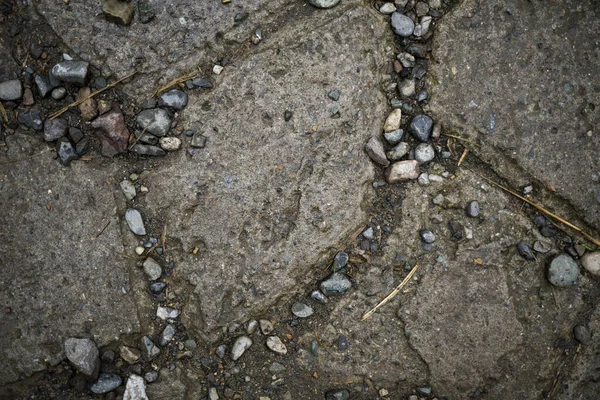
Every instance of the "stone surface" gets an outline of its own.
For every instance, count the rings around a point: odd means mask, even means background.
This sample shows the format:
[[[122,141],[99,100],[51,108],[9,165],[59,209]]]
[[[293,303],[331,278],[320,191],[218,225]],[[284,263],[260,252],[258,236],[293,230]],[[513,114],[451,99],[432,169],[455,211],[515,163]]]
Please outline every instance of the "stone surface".
[[[313,314],[314,310],[309,306],[305,304],[300,302],[295,302],[297,303],[294,303],[291,309],[292,313],[299,318],[307,318]]]
[[[56,140],[66,135],[68,130],[68,124],[66,120],[61,118],[57,118],[53,120],[46,120],[44,123],[44,140],[47,142],[51,142]]]
[[[385,151],[382,143],[380,139],[376,137],[371,137],[365,146],[365,151],[373,161],[379,165],[386,167],[390,164],[389,160],[386,157]]]
[[[63,137],[57,141],[56,146],[57,153],[61,162],[65,166],[69,166],[72,161],[80,158],[75,149],[71,143],[68,139]]]
[[[388,116],[384,124],[384,132],[390,132],[398,130],[400,127],[402,113],[400,109],[394,109]]]
[[[242,336],[237,338],[232,347],[231,354],[232,360],[238,360],[244,353],[253,343],[252,339],[246,336]]]
[[[21,99],[23,95],[23,87],[21,81],[18,79],[14,79],[8,81],[0,82],[0,100],[5,101],[12,101]]]
[[[98,378],[97,381],[90,385],[90,391],[96,394],[102,394],[110,392],[116,389],[122,384],[122,380],[120,376],[115,374],[111,374],[101,373]]]
[[[131,374],[128,379],[126,385],[125,391],[123,396],[123,400],[149,400],[149,399],[146,393],[146,385],[144,379],[140,376],[133,374]]]
[[[159,279],[162,273],[162,269],[161,267],[153,258],[149,257],[144,261],[143,266],[144,271],[150,280],[155,280]]]
[[[176,110],[180,110],[184,108],[187,104],[188,100],[188,95],[184,92],[177,89],[173,89],[161,95],[157,104],[161,107],[168,107],[172,108]]]
[[[346,275],[337,272],[333,274],[327,279],[320,284],[320,288],[323,293],[328,296],[336,294],[341,294],[346,292],[352,286],[351,282]]]
[[[71,83],[84,84],[88,73],[89,63],[85,61],[64,61],[57,64],[52,68],[51,73],[53,77],[55,77],[61,81]]]
[[[423,142],[429,141],[431,134],[433,126],[433,121],[431,117],[427,115],[420,114],[413,117],[410,123],[408,130],[415,138]]]
[[[589,252],[583,255],[581,259],[581,264],[587,271],[593,275],[600,276],[600,252],[596,251],[597,252]]]
[[[394,163],[390,167],[386,169],[385,174],[386,181],[390,184],[410,180],[414,180],[418,178],[420,173],[419,168],[419,163],[415,160],[407,160]]]
[[[325,9],[334,7],[335,6],[341,1],[339,0],[309,0],[310,4],[316,7]]]
[[[417,145],[415,149],[415,159],[419,164],[423,164],[432,161],[435,157],[435,151],[434,147],[430,144],[426,143],[422,143]]]
[[[414,31],[415,25],[412,19],[405,15],[398,12],[393,12],[391,18],[391,25],[393,30],[395,34],[403,37],[407,37],[411,35]]]
[[[159,108],[155,108],[142,111],[137,117],[137,122],[141,128],[154,135],[159,136],[165,136],[169,131],[171,124],[171,118],[167,111]]]
[[[268,348],[272,351],[277,354],[283,355],[287,354],[287,348],[280,338],[276,336],[269,336],[267,339],[266,344]]]
[[[261,319],[260,321],[259,319],[259,326],[261,331],[263,335],[267,335],[271,333],[274,329],[274,327],[271,321],[265,319]]]
[[[558,194],[571,202],[579,215],[596,228],[600,228],[600,208],[595,197],[600,167],[600,142],[598,138],[600,92],[595,90],[600,81],[594,64],[589,62],[588,55],[596,53],[599,24],[596,1],[585,0],[570,8],[558,3],[546,3],[534,8],[528,3],[489,1],[483,4],[474,18],[468,9],[476,2],[469,0],[465,6],[456,8],[437,25],[430,70],[431,93],[435,93],[430,102],[431,113],[444,127],[458,133],[468,140],[482,141],[475,154],[494,165],[494,169],[515,188],[530,185],[530,176],[554,188]],[[475,29],[464,23],[466,18],[479,27]],[[523,87],[523,82],[537,82],[530,88]],[[553,208],[563,217],[568,213],[562,209]],[[511,13],[499,12],[497,7],[511,9]],[[448,45],[461,38],[459,46]],[[596,111],[586,112],[593,103]],[[558,34],[565,39],[556,40]],[[508,68],[510,64],[519,68]]]
[[[98,109],[95,98],[91,98],[86,100],[79,104],[78,109],[80,110],[81,116],[85,121],[90,121],[95,118],[98,114]],[[87,86],[80,89],[79,90],[76,97],[76,101],[82,100],[87,97],[91,94],[91,89]]]
[[[83,374],[94,378],[98,375],[100,366],[99,352],[95,342],[88,338],[68,338],[64,344],[64,349],[66,357],[77,370]]]
[[[102,10],[107,20],[115,23],[121,25],[129,25],[133,19],[134,13],[134,9],[132,5],[127,1],[119,0],[102,0]]]
[[[130,229],[134,234],[139,235],[145,235],[146,233],[145,227],[141,215],[139,211],[135,209],[128,209],[125,214],[125,219]]]
[[[127,149],[129,142],[130,133],[125,122],[123,114],[119,111],[114,110],[110,112],[102,115],[94,120],[91,124],[95,134],[99,139],[101,143],[101,149],[102,155],[109,157],[113,157],[118,154],[125,152]]]
[[[579,276],[579,269],[577,264],[568,254],[561,254],[553,259],[548,269],[548,279],[553,286],[562,287],[569,287],[574,285],[578,282]]]

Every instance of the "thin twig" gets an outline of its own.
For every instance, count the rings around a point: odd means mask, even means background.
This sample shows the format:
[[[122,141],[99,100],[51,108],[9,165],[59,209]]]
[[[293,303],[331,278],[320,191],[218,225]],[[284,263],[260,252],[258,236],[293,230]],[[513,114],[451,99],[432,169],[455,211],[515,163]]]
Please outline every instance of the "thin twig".
[[[596,239],[584,231],[580,228],[569,222],[557,215],[548,210],[542,206],[526,198],[511,190],[488,178],[472,170],[469,170],[494,185],[518,198],[534,207],[545,214],[557,220],[572,229],[576,231],[592,242],[598,246],[600,246],[600,240]]]
[[[459,136],[452,135],[444,133],[441,134],[444,136],[445,136],[459,140],[465,142],[470,143],[474,145],[478,145],[476,143],[470,140],[463,138]]]
[[[161,236],[161,243],[163,251],[163,253],[166,253],[166,244],[167,228],[167,224],[165,223]]]
[[[115,86],[121,82],[129,78],[137,73],[135,70],[134,72],[110,84],[105,87],[94,92],[82,99],[76,101],[64,107],[58,111],[50,115],[49,118],[51,120],[61,115],[72,107],[75,107],[92,98],[98,94],[106,90]]]
[[[171,81],[167,84],[159,88],[154,92],[153,96],[156,97],[165,91],[173,86],[186,81],[190,79],[196,78],[199,74],[198,70],[195,72],[189,73],[176,78]]]
[[[384,305],[397,295],[404,286],[409,282],[416,272],[420,265],[416,264],[410,272],[400,284],[385,298],[373,308],[362,316],[361,321],[365,321],[367,319],[381,307]]]
[[[469,152],[469,149],[467,148],[465,148],[458,162],[458,165],[456,166],[461,166],[461,165]]]
[[[119,252],[111,248],[109,248],[107,249],[114,253],[124,258],[136,261],[138,260],[136,257],[130,256],[124,253]]]
[[[4,165],[11,164],[19,162],[24,161],[40,156],[49,151],[54,150],[53,148],[47,147],[46,149],[38,153],[28,156],[24,158],[13,160],[2,162],[0,162],[0,165]]]
[[[94,240],[98,238],[107,228],[110,225],[111,221],[109,220],[103,228],[93,239]]]
[[[4,119],[7,124],[8,122],[8,117],[5,109],[1,102],[0,103],[0,113]]]

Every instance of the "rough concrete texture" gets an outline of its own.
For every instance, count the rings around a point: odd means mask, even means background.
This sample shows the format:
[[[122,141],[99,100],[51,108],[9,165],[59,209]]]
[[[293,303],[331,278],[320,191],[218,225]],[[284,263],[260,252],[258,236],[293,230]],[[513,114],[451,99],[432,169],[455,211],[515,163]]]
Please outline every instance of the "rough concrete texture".
[[[430,73],[431,111],[447,131],[453,131],[477,143],[472,149],[517,187],[529,184],[527,176],[512,169],[514,162],[544,186],[554,188],[559,195],[569,200],[588,224],[600,228],[600,144],[598,126],[600,122],[600,79],[598,74],[600,27],[598,2],[593,0],[537,3],[518,1],[485,1],[465,0],[437,26]]]
[[[178,250],[175,255],[179,277],[196,287],[183,312],[185,324],[206,336],[232,321],[242,322],[254,312],[295,291],[301,283],[312,279],[311,268],[321,262],[355,230],[364,217],[361,205],[370,197],[373,168],[362,147],[370,136],[378,134],[385,115],[385,101],[378,88],[380,61],[391,34],[373,28],[379,22],[363,7],[312,16],[312,32],[306,33],[304,24],[290,25],[284,34],[272,38],[272,45],[225,70],[217,81],[216,89],[207,94],[192,93],[182,122],[189,127],[201,120],[201,129],[208,138],[207,148],[189,154],[179,153],[149,177],[150,193],[144,198],[147,215],[163,216],[169,228],[169,240]],[[326,97],[331,88],[343,93],[337,103]],[[332,118],[330,108],[339,106],[341,118]],[[293,118],[287,123],[283,117],[285,109],[293,112]]]
[[[53,365],[64,359],[63,342],[68,337],[91,337],[100,347],[116,340],[122,335],[139,331],[138,313],[131,294],[127,262],[112,251],[123,252],[119,220],[117,216],[112,184],[105,179],[114,172],[114,167],[90,166],[84,163],[73,164],[72,168],[63,168],[37,137],[24,134],[16,134],[6,138],[8,152],[0,154],[0,201],[2,208],[0,215],[0,266],[3,272],[0,276],[0,303],[3,309],[0,320],[0,385],[44,369],[49,364]],[[28,156],[35,156],[25,162],[18,161]],[[106,225],[104,232],[97,236]]]

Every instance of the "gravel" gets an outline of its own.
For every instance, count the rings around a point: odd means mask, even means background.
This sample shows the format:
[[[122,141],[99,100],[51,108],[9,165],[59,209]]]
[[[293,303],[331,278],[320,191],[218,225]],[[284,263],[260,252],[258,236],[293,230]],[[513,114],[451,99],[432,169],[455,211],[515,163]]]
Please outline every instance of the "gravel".
[[[179,138],[175,137],[164,137],[159,140],[161,148],[166,151],[174,151],[178,150],[181,146],[181,141]]]
[[[431,133],[433,126],[433,122],[432,118],[427,115],[419,114],[414,117],[410,123],[408,131],[417,139],[423,142],[429,141]]]
[[[343,294],[352,287],[351,281],[349,279],[346,275],[338,272],[332,274],[329,278],[321,282],[320,287],[321,291],[327,296],[338,294]]]
[[[291,310],[293,314],[299,318],[306,318],[310,316],[314,313],[313,308],[301,302],[297,302],[292,306]]]
[[[578,325],[574,327],[573,331],[575,339],[580,342],[580,343],[585,345],[586,344],[591,340],[591,334],[588,328],[582,325]]]
[[[141,23],[146,24],[152,21],[155,17],[155,12],[149,0],[138,0],[137,5],[137,11],[138,17]]]
[[[232,360],[237,361],[244,353],[253,343],[252,339],[246,336],[242,336],[237,338],[232,347],[231,354]]]
[[[520,255],[526,259],[529,260],[535,260],[535,258],[529,245],[523,241],[519,241],[517,245],[517,249]]]
[[[160,346],[163,347],[167,346],[172,340],[174,338],[176,331],[175,327],[171,324],[167,324],[165,328],[163,330],[160,336],[159,343]]]
[[[412,19],[407,16],[397,12],[393,12],[391,18],[391,22],[392,28],[395,34],[403,37],[407,37],[411,35],[414,31],[415,25]]]
[[[136,348],[125,346],[120,346],[119,351],[120,356],[124,360],[129,364],[134,364],[138,362],[140,360],[141,356],[141,352]]]
[[[157,381],[159,377],[159,372],[157,371],[148,371],[144,376],[145,381],[149,383],[152,383]]]
[[[19,100],[23,95],[23,87],[21,81],[17,79],[10,80],[0,83],[0,100],[5,101],[12,101]]]
[[[168,307],[160,306],[157,309],[156,316],[162,320],[173,319],[177,318],[180,314],[180,311],[176,309]]]
[[[196,87],[202,88],[206,88],[208,89],[213,87],[212,83],[206,79],[204,78],[196,78],[192,80],[192,84]]]
[[[435,242],[436,238],[435,234],[429,230],[426,230],[424,229],[419,232],[421,239],[424,243],[431,244]]]
[[[398,130],[400,128],[401,120],[402,113],[400,109],[394,109],[388,116],[384,124],[384,132],[390,132]]]
[[[435,151],[434,147],[430,144],[426,143],[420,143],[415,149],[415,156],[414,154],[415,159],[419,164],[423,164],[432,161],[435,157]]]
[[[349,345],[347,338],[343,335],[340,335],[338,338],[338,350],[343,351],[347,349],[348,349]]]
[[[120,182],[120,187],[126,199],[126,200],[130,201],[134,199],[137,193],[136,190],[135,186],[130,180],[126,179]]]
[[[388,184],[391,184],[404,181],[417,179],[420,173],[419,168],[419,163],[415,160],[406,160],[404,161],[396,162],[388,168],[385,172],[385,177]]]
[[[396,11],[396,6],[393,4],[395,3],[387,2],[389,3],[385,3],[379,8],[380,13],[387,15],[388,15]]]
[[[110,392],[122,385],[122,379],[119,375],[113,374],[102,373],[98,378],[89,388],[93,393],[98,394],[102,394]]]
[[[125,218],[131,231],[135,234],[141,236],[146,235],[146,231],[144,225],[141,215],[139,211],[135,209],[128,209],[125,214]]]
[[[287,354],[287,349],[285,345],[278,336],[269,336],[267,339],[266,344],[269,349],[274,352],[281,355]]]
[[[43,121],[41,117],[41,113],[40,110],[34,108],[27,111],[20,109],[18,112],[18,121],[26,126],[35,130],[40,131],[43,129]]]
[[[44,140],[47,142],[51,142],[56,140],[66,135],[68,128],[68,124],[66,120],[61,118],[57,118],[52,120],[46,120],[44,124]]]
[[[286,370],[285,366],[277,362],[273,362],[270,366],[269,368],[269,372],[270,372],[273,374],[278,374]]]
[[[87,76],[88,72],[89,63],[84,61],[64,61],[57,64],[52,68],[51,72],[52,76],[59,79],[60,81],[80,84],[84,84]]]
[[[68,338],[64,344],[64,350],[67,358],[76,369],[86,376],[94,377],[98,374],[100,366],[99,351],[94,341],[88,338]]]
[[[159,108],[150,109],[144,110],[138,114],[137,119],[136,119],[141,128],[154,135],[159,136],[165,136],[169,132],[171,125],[171,118],[167,111]]]
[[[397,58],[400,62],[404,68],[411,68],[415,66],[415,58],[412,54],[405,52],[397,55]]]
[[[386,168],[390,163],[386,157],[383,145],[379,138],[375,137],[371,137],[365,146],[365,150],[366,152],[372,160],[374,162]]]
[[[417,180],[420,186],[428,186],[430,183],[429,176],[427,172],[420,174]]]
[[[547,253],[552,250],[552,242],[540,241],[539,240],[534,242],[533,248],[536,252],[541,253]]]
[[[393,131],[387,132],[384,133],[384,137],[387,142],[391,145],[395,145],[399,143],[402,139],[404,133],[403,129],[398,129]]]
[[[600,252],[592,252],[583,255],[581,259],[582,266],[589,272],[594,275],[600,276]]]
[[[124,395],[123,400],[150,400],[146,394],[146,387],[144,379],[142,377],[135,374],[131,374],[127,381]]]
[[[51,97],[55,100],[61,100],[66,97],[67,92],[65,88],[63,87],[60,87],[53,89],[51,93]]]
[[[68,139],[63,137],[58,140],[56,146],[57,154],[62,164],[62,165],[66,166],[70,165],[71,161],[78,159],[79,155],[71,143]]]
[[[409,98],[415,94],[416,90],[416,83],[414,79],[406,79],[401,82],[398,88],[399,93],[401,97],[405,99]]]
[[[138,143],[131,148],[131,151],[135,153],[140,155],[153,156],[162,156],[166,155],[166,151],[161,148],[156,146],[141,144]]]
[[[561,254],[553,259],[548,270],[548,279],[551,284],[558,287],[568,287],[577,283],[579,276],[579,270],[576,262],[567,254]]]
[[[91,123],[91,127],[94,129],[94,133],[101,143],[101,152],[103,156],[109,157],[113,157],[118,154],[126,152],[129,144],[130,133],[125,122],[123,114],[120,111],[114,110],[97,118]]]
[[[180,110],[187,106],[188,100],[188,95],[184,92],[177,89],[173,89],[161,95],[157,104],[161,107],[168,107],[172,108],[176,110]]]
[[[478,217],[480,213],[480,207],[478,201],[474,200],[468,203],[465,210],[468,217]]]
[[[340,1],[341,0],[309,0],[309,3],[315,7],[324,9],[331,8],[337,5]]]
[[[319,290],[314,290],[311,294],[311,299],[312,299],[317,302],[322,304],[326,304],[328,301],[327,297]]]
[[[149,257],[144,261],[143,266],[144,271],[150,280],[155,280],[159,279],[162,273],[162,269],[161,267],[153,258]]]
[[[163,282],[154,282],[153,284],[152,282],[149,286],[150,291],[154,294],[159,294],[166,288],[167,284]]]
[[[263,335],[267,335],[271,333],[274,329],[274,327],[271,321],[265,319],[261,319],[260,321],[259,319],[259,326],[261,331]]]
[[[192,147],[199,148],[203,148],[206,146],[207,138],[198,132],[195,132],[193,136],[190,144]]]
[[[141,341],[141,345],[142,351],[143,356],[146,361],[150,361],[151,360],[160,354],[160,350],[148,336],[143,336],[140,341]]]

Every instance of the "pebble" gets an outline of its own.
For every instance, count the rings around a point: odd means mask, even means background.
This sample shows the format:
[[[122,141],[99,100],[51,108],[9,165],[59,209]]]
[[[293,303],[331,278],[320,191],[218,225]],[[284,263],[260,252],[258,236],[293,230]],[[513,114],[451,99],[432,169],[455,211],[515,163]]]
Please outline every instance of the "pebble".
[[[429,93],[425,90],[424,90],[420,92],[417,98],[418,101],[421,102],[425,101],[429,96]],[[445,151],[444,153],[446,153]]]
[[[395,3],[387,2],[389,3],[385,3],[379,8],[380,13],[387,15],[392,13],[396,11],[396,6],[393,4]]]
[[[331,8],[335,6],[339,3],[340,0],[309,0],[309,3],[314,6],[318,8],[326,9]]]
[[[155,280],[159,279],[162,273],[162,269],[160,265],[152,258],[149,257],[144,261],[143,266],[144,271],[149,278],[151,280]]]
[[[161,107],[170,107],[176,110],[180,110],[187,106],[188,100],[188,95],[183,91],[177,89],[173,89],[161,95],[157,104]]]
[[[190,144],[192,147],[199,148],[203,148],[206,146],[207,138],[198,132],[195,132],[193,136]]]
[[[107,21],[115,23],[119,25],[127,26],[131,24],[134,14],[134,9],[132,5],[127,2],[122,1],[118,0],[103,0],[102,5],[102,11]]]
[[[390,145],[395,145],[399,143],[402,139],[404,133],[403,129],[398,129],[393,131],[387,132],[384,133],[384,137],[386,140]]]
[[[171,324],[167,324],[163,331],[162,332],[160,337],[159,344],[162,348],[166,346],[171,342],[175,335],[176,331],[175,327]]]
[[[427,142],[430,138],[431,133],[433,126],[433,120],[427,115],[419,114],[414,117],[411,122],[408,129],[411,134],[417,139],[423,142]]]
[[[259,322],[260,329],[263,335],[267,335],[271,333],[274,329],[274,327],[271,321],[265,319],[261,319]]]
[[[146,231],[144,225],[141,215],[139,211],[135,209],[128,209],[125,214],[125,218],[131,231],[135,234],[141,236],[146,235]]]
[[[429,230],[426,230],[424,229],[419,232],[421,239],[424,243],[431,244],[435,242],[436,238],[435,234]]]
[[[591,252],[583,255],[581,259],[581,264],[587,271],[596,276],[600,276],[600,252],[596,251],[597,252]]]
[[[478,201],[474,200],[468,203],[465,210],[467,215],[470,217],[478,217],[480,213],[480,207]]]
[[[551,243],[544,241],[539,241],[539,240],[534,242],[533,248],[536,252],[541,253],[548,253],[551,249],[552,251],[552,243]]]
[[[159,372],[154,370],[148,372],[144,375],[144,379],[149,383],[152,383],[157,381],[159,377]]]
[[[18,121],[26,126],[35,130],[39,131],[43,129],[43,123],[39,109],[31,109],[27,111],[20,109],[18,112]]]
[[[412,19],[407,16],[397,12],[393,12],[391,18],[391,22],[392,28],[395,34],[403,37],[407,37],[411,35],[414,31],[415,25]]]
[[[322,304],[326,304],[328,301],[327,297],[319,290],[314,290],[311,294],[311,299],[312,299],[317,302]]]
[[[75,150],[78,155],[81,156],[85,154],[86,154],[89,149],[89,140],[86,138],[84,138],[76,144]]]
[[[428,186],[430,183],[429,177],[427,173],[426,172],[421,174],[420,174],[417,180],[420,186]]]
[[[375,240],[374,231],[372,227],[369,227],[363,231],[362,234],[363,237],[368,240]]]
[[[339,251],[334,258],[333,268],[335,272],[336,271],[337,271],[345,267],[346,267],[347,263],[348,263],[349,257],[347,253],[343,251]]]
[[[429,11],[429,6],[427,3],[419,1],[415,6],[415,11],[419,17],[426,15]]]
[[[63,87],[60,87],[53,89],[51,93],[51,97],[55,100],[60,100],[64,99],[67,93],[66,89]]]
[[[60,81],[80,84],[84,84],[87,76],[88,72],[89,63],[85,61],[64,61],[57,64],[52,68],[51,72],[52,76],[59,79]]]
[[[141,128],[154,135],[161,137],[167,135],[171,126],[171,119],[167,111],[159,108],[153,108],[144,110],[138,114],[137,119],[136,119]]]
[[[334,272],[329,278],[320,283],[320,288],[323,293],[328,296],[336,294],[343,294],[353,286],[351,282],[346,275],[338,272]]]
[[[591,340],[591,334],[588,328],[582,325],[578,325],[574,327],[573,331],[575,339],[580,342],[580,343],[585,345],[586,344]]]
[[[418,161],[414,160],[406,160],[404,161],[396,162],[388,168],[385,172],[385,177],[388,184],[400,182],[417,179],[420,174]]]
[[[126,179],[120,182],[120,187],[126,199],[129,201],[133,200],[137,194],[135,186],[130,180]]]
[[[206,79],[202,78],[196,78],[192,80],[192,84],[196,87],[205,88],[212,88],[213,86],[211,82]]]
[[[423,36],[427,34],[430,28],[432,17],[430,16],[423,16],[418,24],[415,25],[414,32],[413,31],[414,36],[419,37]]]
[[[517,249],[520,255],[526,259],[529,260],[534,260],[535,258],[533,254],[529,245],[523,241],[519,241],[517,245]]]
[[[277,374],[282,372],[286,370],[285,366],[277,362],[273,362],[269,368],[269,371],[273,374]]]
[[[459,223],[453,220],[450,220],[448,224],[450,231],[452,235],[450,240],[460,240],[463,236],[463,226]]]
[[[309,306],[305,304],[300,302],[295,302],[291,309],[291,310],[294,315],[300,318],[306,318],[310,316],[314,313],[313,309]]]
[[[428,3],[430,7],[435,9],[440,8],[441,8],[442,4],[442,1],[440,0],[429,0]]]
[[[156,316],[162,320],[173,319],[177,318],[180,314],[179,310],[168,307],[159,306],[157,309]]]
[[[397,161],[399,160],[407,154],[408,154],[410,150],[410,146],[409,144],[405,142],[400,142],[402,143],[397,144],[393,149],[386,154],[388,159],[392,160],[393,161]]]
[[[219,358],[223,358],[225,356],[227,348],[226,345],[222,344],[223,345],[220,345],[216,348],[215,353]]]
[[[417,388],[417,392],[425,396],[430,396],[432,392],[432,388],[429,386],[422,386],[424,387],[419,387]]]
[[[90,121],[94,119],[98,114],[98,109],[96,101],[94,98],[89,98],[78,105],[81,116],[84,121]],[[88,97],[91,93],[91,89],[88,87],[80,88],[76,97],[76,102]]]
[[[252,321],[249,321],[246,328],[246,332],[249,334],[253,334],[256,330],[258,327],[258,321],[254,320],[250,320]]]
[[[109,157],[113,157],[116,155],[127,151],[129,143],[130,133],[125,122],[124,115],[119,111],[115,110],[102,115],[94,120],[91,124],[95,134],[101,142],[101,152],[103,156]]]
[[[387,167],[390,163],[386,157],[383,145],[381,141],[376,137],[371,137],[365,146],[365,150],[373,162],[382,166]]]
[[[238,360],[244,353],[253,343],[252,339],[246,336],[242,336],[238,338],[237,338],[232,347],[231,354],[234,361]]]
[[[5,81],[0,84],[0,100],[5,101],[13,101],[21,99],[23,95],[23,87],[21,81],[18,79],[12,79],[14,80]]]
[[[567,254],[561,254],[553,259],[548,270],[548,279],[551,284],[558,287],[568,287],[577,283],[579,276],[579,270],[575,261]]]
[[[287,354],[287,348],[280,338],[276,336],[269,336],[267,339],[266,344],[269,349],[274,352],[281,355]]]
[[[214,74],[219,75],[221,74],[224,68],[223,66],[219,65],[214,65],[212,70]]]
[[[397,58],[400,62],[404,68],[411,68],[415,66],[415,58],[412,54],[405,52],[397,55]]]
[[[166,154],[165,150],[164,150],[159,147],[150,145],[140,144],[135,144],[131,149],[131,151],[135,153],[140,155],[153,156],[163,156]]]
[[[66,120],[61,118],[57,118],[52,120],[46,120],[44,124],[44,140],[47,142],[51,142],[56,140],[66,135],[68,129],[68,125]]]
[[[79,159],[79,156],[75,149],[71,143],[68,139],[63,137],[57,141],[56,146],[57,154],[63,166],[69,166],[72,160]]]
[[[350,395],[349,396],[349,391],[345,389],[341,390],[335,389],[337,390],[331,390],[327,392],[326,393],[326,397],[325,395],[326,400],[348,400]]]
[[[333,100],[336,101],[338,101],[340,97],[340,92],[337,90],[332,90],[328,93],[328,97]]]
[[[181,146],[181,141],[179,138],[175,137],[162,137],[164,138],[160,138],[160,145],[163,150],[170,151],[174,151],[178,150]]]
[[[99,351],[94,341],[88,338],[68,338],[64,344],[64,350],[67,358],[75,368],[83,374],[92,377],[96,376],[99,371],[100,365]]]
[[[208,399],[211,400],[218,400],[219,398],[217,390],[215,387],[211,387],[209,390]]]
[[[338,350],[342,351],[346,350],[349,346],[347,338],[343,335],[340,335],[338,338]]]
[[[30,88],[25,88],[23,94],[23,99],[22,101],[23,105],[30,106],[34,104],[35,102],[33,94]]]
[[[138,0],[137,5],[137,12],[140,22],[144,24],[151,22],[155,17],[155,12],[151,4],[148,0]]]
[[[122,379],[119,375],[102,373],[99,376],[96,382],[93,383],[89,388],[93,393],[98,394],[102,394],[110,392],[114,390],[119,387],[122,383]]]
[[[141,142],[146,144],[155,145],[158,143],[159,139],[155,136],[146,132],[141,131],[143,132],[135,132],[136,137],[138,140],[138,142]]]
[[[135,348],[122,345],[119,350],[120,357],[129,364],[134,364],[140,360],[141,356],[141,352],[137,349]]]
[[[430,182],[435,182],[440,183],[444,181],[443,177],[440,176],[435,174],[429,174],[429,178]]]
[[[423,164],[432,161],[435,157],[435,151],[434,147],[430,144],[426,143],[420,143],[415,149],[415,156],[414,154],[415,159],[419,164]]]
[[[390,132],[398,130],[400,128],[401,120],[402,113],[400,109],[394,109],[388,116],[384,124],[384,132]]]
[[[144,379],[142,377],[135,374],[131,374],[127,381],[124,395],[122,400],[149,400],[149,399],[146,393],[146,387]]]
[[[414,95],[416,91],[416,83],[414,79],[407,79],[402,81],[398,88],[398,90],[401,96],[406,99]]]
[[[145,361],[149,361],[156,357],[159,353],[160,355],[160,350],[148,336],[143,336],[141,339],[142,350]]]

